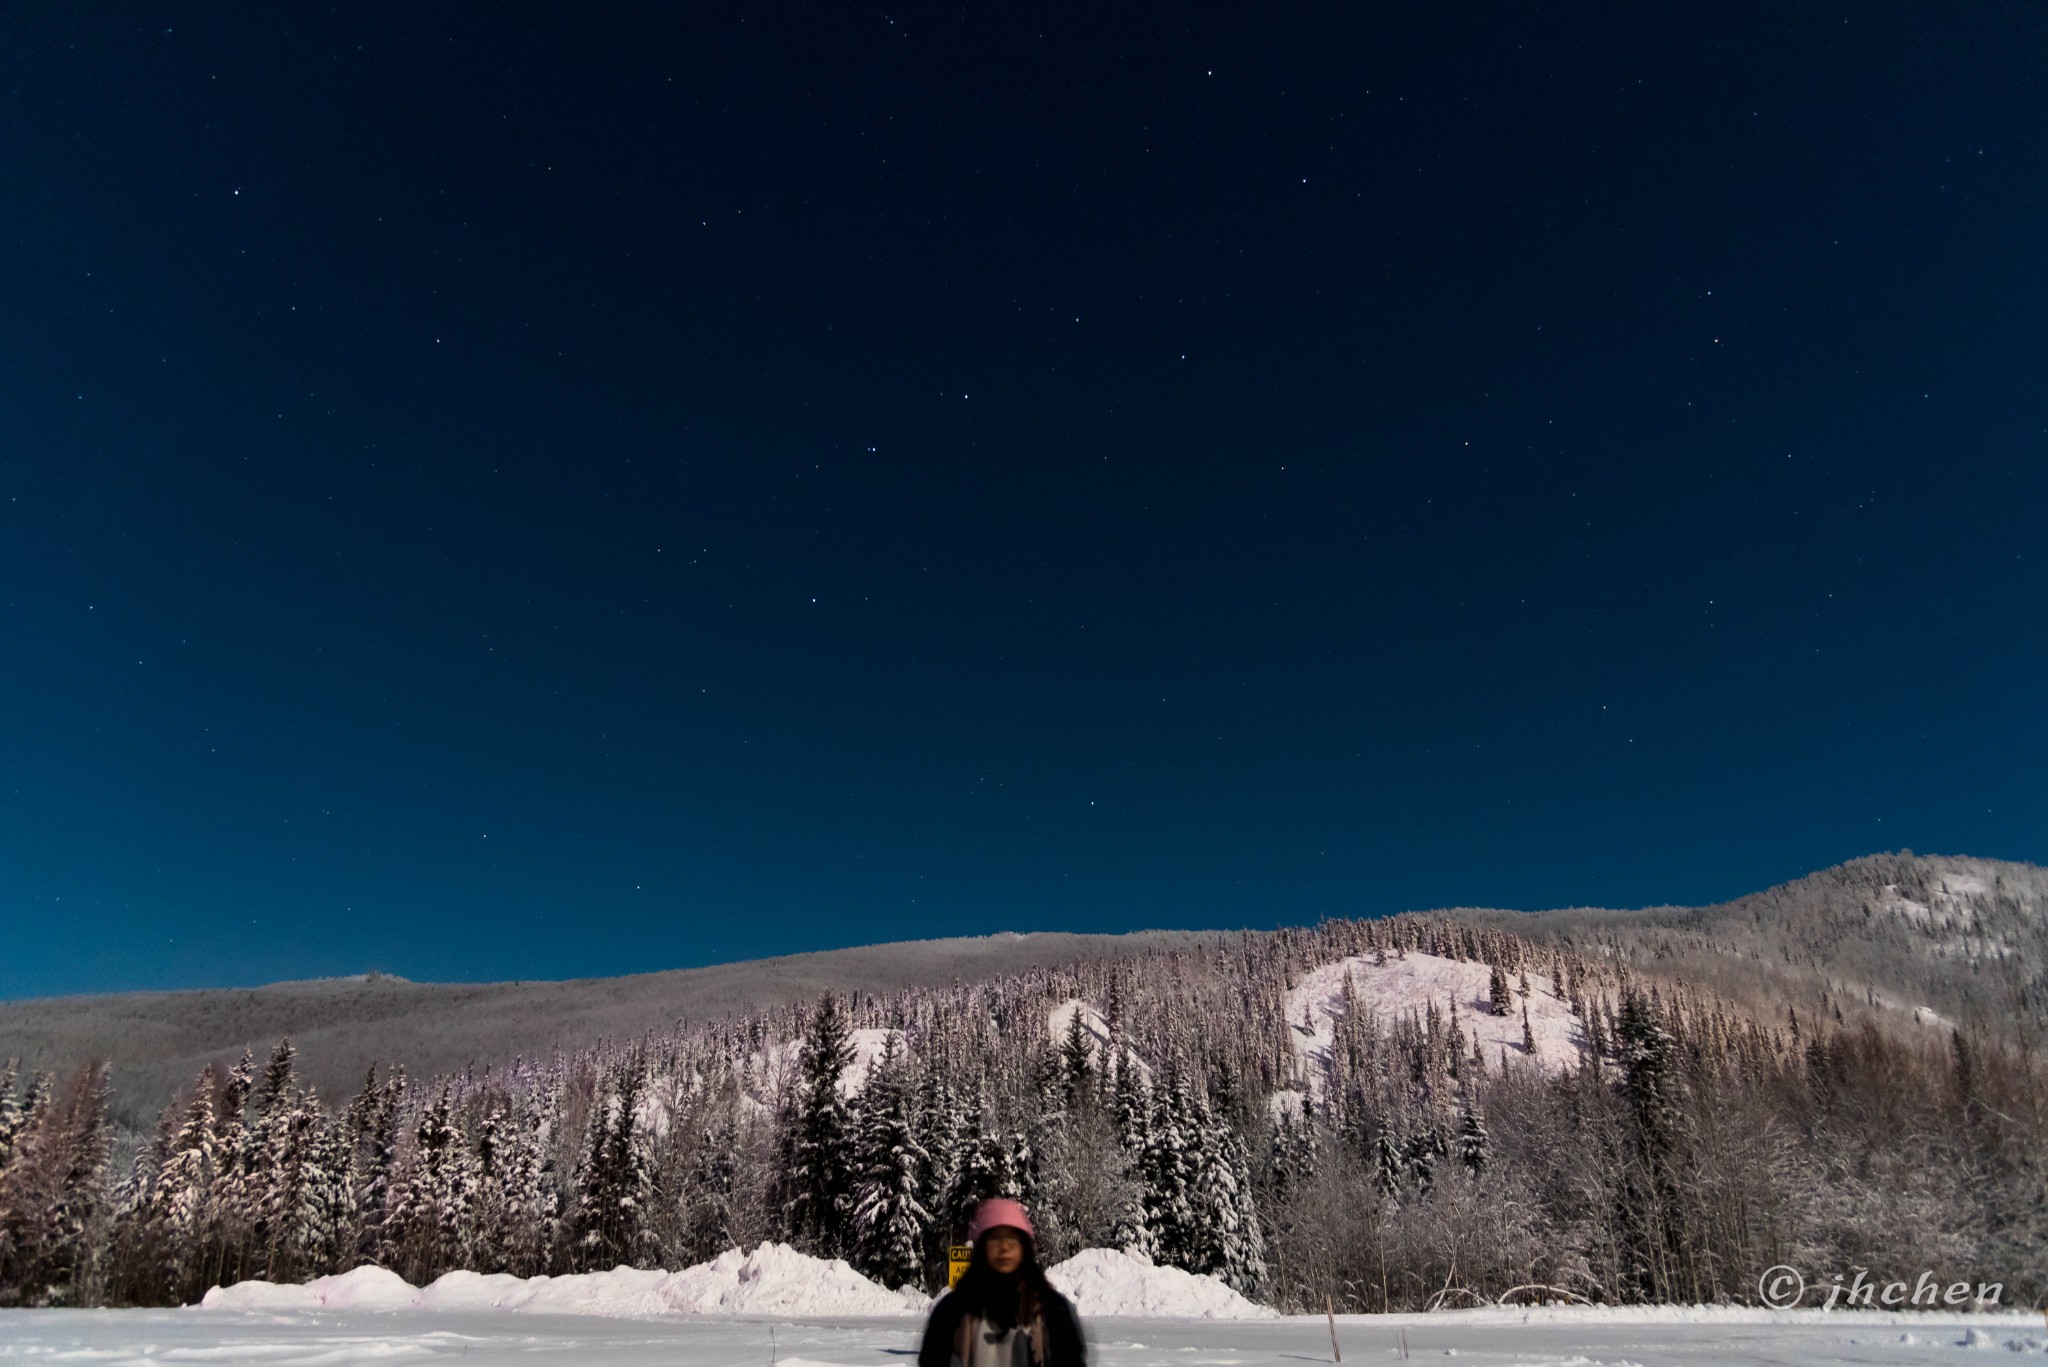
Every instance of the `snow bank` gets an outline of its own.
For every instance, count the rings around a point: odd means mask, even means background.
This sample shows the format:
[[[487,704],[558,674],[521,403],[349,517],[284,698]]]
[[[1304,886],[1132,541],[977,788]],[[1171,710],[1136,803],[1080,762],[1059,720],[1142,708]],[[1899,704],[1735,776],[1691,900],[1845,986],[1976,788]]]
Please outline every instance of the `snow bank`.
[[[209,1290],[201,1304],[206,1309],[276,1311],[333,1308],[481,1311],[608,1316],[717,1315],[844,1316],[902,1316],[923,1314],[930,1300],[915,1289],[887,1290],[854,1271],[845,1261],[814,1258],[783,1244],[763,1243],[750,1253],[731,1249],[712,1261],[675,1272],[620,1267],[607,1272],[531,1278],[460,1271],[448,1273],[424,1289],[416,1289],[388,1270],[368,1266],[302,1285],[283,1286],[257,1281]]]
[[[1217,1278],[1153,1264],[1143,1258],[1118,1250],[1089,1248],[1047,1270],[1048,1280],[1072,1302],[1080,1316],[1118,1316],[1202,1319],[1278,1319],[1277,1311],[1251,1302]]]
[[[261,1281],[242,1282],[226,1288],[209,1288],[201,1303],[204,1308],[237,1310],[386,1309],[409,1308],[417,1290],[393,1272],[377,1266],[362,1266],[341,1274],[319,1278],[305,1284],[279,1285]]]
[[[912,1287],[889,1291],[858,1273],[842,1260],[824,1260],[801,1254],[786,1244],[764,1243],[747,1255],[732,1249],[709,1262],[675,1273],[664,1283],[663,1292],[676,1310],[698,1314],[887,1315],[923,1314],[931,1300]]]
[[[844,1260],[814,1258],[781,1243],[763,1243],[751,1251],[729,1250],[708,1262],[675,1272],[620,1267],[606,1272],[530,1278],[452,1271],[425,1288],[415,1288],[387,1269],[367,1266],[299,1286],[255,1281],[209,1290],[200,1305],[205,1309],[280,1312],[334,1309],[488,1312],[615,1317],[703,1316],[854,1317],[911,1317],[925,1314],[931,1300],[913,1288],[888,1290],[854,1271]],[[1114,1250],[1090,1248],[1048,1270],[1048,1277],[1083,1316],[1138,1316],[1214,1320],[1276,1318],[1276,1312],[1250,1302],[1215,1277],[1196,1275]]]
[[[462,1311],[492,1309],[530,1284],[525,1279],[507,1273],[481,1274],[471,1271],[455,1271],[446,1274],[427,1287],[417,1292],[411,1304],[416,1307],[440,1311]]]
[[[606,1272],[512,1280],[512,1285],[503,1293],[481,1305],[472,1302],[469,1308],[531,1313],[615,1316],[660,1316],[675,1309],[661,1293],[662,1285],[672,1274],[659,1270],[643,1270],[622,1266]],[[432,1307],[435,1293],[447,1275],[422,1292],[421,1305]],[[457,1287],[456,1294],[461,1295],[467,1288]]]

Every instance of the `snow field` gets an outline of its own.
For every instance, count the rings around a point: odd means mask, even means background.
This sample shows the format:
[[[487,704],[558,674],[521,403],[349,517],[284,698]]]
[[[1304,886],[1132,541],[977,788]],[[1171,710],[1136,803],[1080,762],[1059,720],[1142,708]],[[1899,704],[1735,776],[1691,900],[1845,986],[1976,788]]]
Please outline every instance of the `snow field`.
[[[0,1310],[0,1363],[13,1367],[333,1367],[399,1362],[408,1367],[769,1367],[882,1367],[912,1362],[920,1323],[913,1317],[800,1321],[713,1316],[618,1319],[451,1310],[441,1313],[348,1308],[286,1311]],[[1346,1363],[1455,1360],[1484,1367],[1620,1367],[1710,1367],[1797,1363],[1825,1367],[1928,1367],[1982,1360],[2040,1361],[2044,1328],[2039,1314],[1974,1315],[1867,1311],[1785,1314],[1680,1309],[1618,1311],[1540,1310],[1339,1317],[1335,1326]],[[1331,1361],[1328,1328],[1320,1315],[1247,1321],[1094,1317],[1085,1321],[1094,1367],[1279,1367]]]
[[[1447,1017],[1453,1002],[1468,1050],[1475,1032],[1487,1064],[1496,1067],[1503,1050],[1510,1061],[1532,1062],[1551,1074],[1577,1066],[1586,1043],[1581,1026],[1546,975],[1531,972],[1529,997],[1516,997],[1513,1014],[1495,1017],[1487,1007],[1491,967],[1410,950],[1403,958],[1390,955],[1382,965],[1369,956],[1353,956],[1309,970],[1285,996],[1285,1009],[1301,1081],[1311,1096],[1320,1094],[1326,1076],[1335,1023],[1344,1014],[1344,985],[1348,976],[1357,1004],[1379,1016],[1383,1028],[1411,1015],[1422,1016],[1432,1003]],[[1524,1045],[1521,1008],[1525,1003],[1535,1047],[1533,1057]],[[1298,1094],[1276,1093],[1275,1105],[1299,1106]]]

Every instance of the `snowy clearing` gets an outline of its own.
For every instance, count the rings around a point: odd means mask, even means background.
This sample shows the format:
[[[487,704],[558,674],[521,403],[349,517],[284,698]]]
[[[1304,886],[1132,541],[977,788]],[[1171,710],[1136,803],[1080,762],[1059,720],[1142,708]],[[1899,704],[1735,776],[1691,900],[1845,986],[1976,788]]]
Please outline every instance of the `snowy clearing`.
[[[214,1367],[326,1367],[399,1362],[424,1367],[752,1367],[881,1367],[912,1361],[919,1327],[915,1319],[833,1321],[693,1316],[617,1319],[475,1311],[349,1311],[0,1310],[0,1363],[146,1367],[199,1363]],[[2044,1328],[2039,1314],[1980,1315],[1670,1310],[1480,1311],[1418,1315],[1338,1317],[1337,1331],[1347,1363],[1399,1361],[1404,1337],[1410,1359],[1578,1367],[1625,1363],[1648,1367],[1704,1367],[1708,1364],[1949,1364],[1980,1351],[2016,1352],[2022,1362],[2043,1355]],[[1321,1316],[1243,1322],[1095,1317],[1085,1322],[1096,1367],[1249,1367],[1331,1361],[1328,1331]]]
[[[1325,1079],[1334,1025],[1344,1012],[1344,984],[1348,975],[1358,1006],[1379,1015],[1383,1025],[1425,1012],[1432,1003],[1447,1016],[1453,1002],[1468,1046],[1475,1033],[1489,1065],[1495,1064],[1504,1051],[1509,1060],[1531,1060],[1524,1042],[1521,1008],[1526,1005],[1536,1064],[1552,1073],[1578,1065],[1585,1036],[1568,1003],[1558,998],[1548,976],[1531,972],[1528,998],[1517,997],[1513,1014],[1495,1017],[1487,1008],[1490,966],[1411,951],[1403,957],[1389,956],[1382,965],[1369,956],[1353,956],[1309,970],[1287,994],[1284,1005],[1301,1077],[1311,1095],[1319,1094]]]
[[[1089,1003],[1080,998],[1070,998],[1056,1005],[1047,1012],[1047,1026],[1049,1038],[1056,1046],[1065,1041],[1073,1016],[1079,1014],[1091,1061],[1099,1068],[1111,1038],[1111,1031],[1107,1019]],[[1123,1057],[1125,1063],[1134,1068],[1139,1076],[1149,1083],[1151,1079],[1151,1069],[1135,1050],[1127,1045]]]
[[[852,1057],[837,1079],[840,1094],[850,1100],[858,1097],[865,1087],[872,1068],[883,1056],[892,1040],[901,1048],[903,1043],[901,1032],[893,1029],[858,1027],[847,1032]],[[795,1076],[801,1062],[802,1040],[790,1039],[771,1045],[766,1051],[763,1096],[755,1098],[765,1106]]]

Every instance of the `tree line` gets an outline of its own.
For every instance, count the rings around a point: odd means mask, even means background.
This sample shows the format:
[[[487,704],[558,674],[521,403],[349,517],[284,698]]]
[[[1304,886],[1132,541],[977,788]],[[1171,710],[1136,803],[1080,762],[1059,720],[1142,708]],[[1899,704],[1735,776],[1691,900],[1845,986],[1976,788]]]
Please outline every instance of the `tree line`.
[[[2036,1054],[1980,1035],[1897,1032],[1827,1013],[1758,1012],[1649,971],[1594,939],[1560,945],[1420,916],[1239,936],[1233,942],[879,998],[860,994],[678,1027],[665,1034],[425,1081],[374,1068],[350,1100],[333,1105],[300,1082],[290,1041],[201,1075],[148,1136],[116,1136],[107,1120],[107,1070],[89,1066],[62,1080],[0,1073],[0,1304],[176,1305],[238,1280],[298,1281],[374,1262],[421,1285],[454,1268],[525,1275],[690,1264],[771,1238],[848,1262],[885,1285],[943,1286],[946,1252],[983,1196],[1012,1195],[1032,1205],[1048,1262],[1087,1247],[1116,1247],[1207,1274],[1282,1309],[1396,1310],[1526,1295],[1621,1303],[1753,1301],[1762,1269],[1787,1262],[1823,1282],[1836,1270],[2005,1283],[2016,1297],[2048,1288],[2048,1079]],[[1367,967],[1412,953],[1488,966],[1482,994],[1389,1012],[1359,999],[1338,1012],[1326,1048],[1303,1062],[1286,995],[1307,969],[1354,955]],[[1574,1065],[1544,1068],[1525,1021],[1533,993],[1568,1004],[1581,1045]],[[1522,1047],[1481,1048],[1470,1014],[1522,1019]]]

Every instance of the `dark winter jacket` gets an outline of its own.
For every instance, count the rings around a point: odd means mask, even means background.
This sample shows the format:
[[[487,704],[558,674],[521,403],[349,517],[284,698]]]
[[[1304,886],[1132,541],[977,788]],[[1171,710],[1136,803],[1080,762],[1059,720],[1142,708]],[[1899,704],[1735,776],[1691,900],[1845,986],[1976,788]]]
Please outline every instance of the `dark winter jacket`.
[[[965,1352],[973,1336],[988,1329],[997,1332],[1020,1326],[1028,1336],[1034,1367],[1086,1367],[1086,1348],[1079,1322],[1069,1302],[1040,1278],[1036,1278],[1038,1313],[1026,1324],[1017,1326],[1017,1275],[1004,1278],[977,1267],[961,1285],[941,1298],[931,1311],[918,1357],[918,1367],[953,1367],[967,1360]]]

